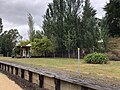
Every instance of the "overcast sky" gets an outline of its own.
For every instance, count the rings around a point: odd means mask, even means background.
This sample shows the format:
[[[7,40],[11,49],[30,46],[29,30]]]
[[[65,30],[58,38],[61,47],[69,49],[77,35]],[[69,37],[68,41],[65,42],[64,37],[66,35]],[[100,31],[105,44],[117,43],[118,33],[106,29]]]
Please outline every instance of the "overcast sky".
[[[52,0],[0,0],[0,18],[4,19],[3,20],[4,30],[10,30],[11,28],[14,29],[18,29],[20,33],[23,37],[23,39],[27,39],[28,37],[28,33],[27,35],[28,30],[27,17],[27,13],[30,12],[34,18],[35,25],[35,29],[36,29],[40,30],[42,25],[43,17],[43,16],[45,13],[48,3],[52,2]],[[91,0],[92,6],[97,10],[97,14],[96,16],[100,18],[102,18],[103,17],[105,12],[104,12],[102,8],[104,7],[109,0]]]

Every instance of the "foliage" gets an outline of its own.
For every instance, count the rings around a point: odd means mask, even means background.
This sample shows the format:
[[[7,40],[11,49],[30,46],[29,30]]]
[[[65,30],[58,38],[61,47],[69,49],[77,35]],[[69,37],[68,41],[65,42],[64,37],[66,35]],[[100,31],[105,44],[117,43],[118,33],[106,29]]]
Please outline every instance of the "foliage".
[[[29,13],[28,16],[28,21],[29,31],[28,32],[29,36],[29,40],[32,41],[33,41],[33,40],[35,36],[34,24],[32,15]]]
[[[18,47],[14,47],[12,51],[12,56],[14,57],[18,55],[20,55],[20,51]]]
[[[43,37],[44,37],[44,32],[39,30],[37,30],[36,29],[34,38],[38,38],[39,39]]]
[[[0,36],[1,34],[3,29],[2,20],[0,17]],[[0,38],[0,46],[2,45],[1,40],[1,35]],[[0,48],[0,54],[2,50],[1,50],[1,46]]]
[[[98,42],[97,44],[99,36],[99,32],[97,24],[97,19],[95,18],[96,12],[97,11],[93,9],[90,3],[90,0],[85,0],[85,5],[83,9],[83,14],[82,21],[83,27],[83,31],[81,32],[83,36],[83,42],[82,43],[84,48],[86,48],[91,51],[93,52],[97,50],[98,46]]]
[[[2,20],[0,17],[0,53],[4,55],[5,56],[10,56],[12,54],[12,50],[15,46],[22,38],[22,37],[19,33],[17,29],[11,29],[8,31],[4,31],[3,33],[3,29]]]
[[[65,17],[63,28],[64,26],[64,32],[63,37],[64,35],[63,40],[63,44],[68,52],[68,56],[70,59],[70,54],[71,50],[73,50],[77,48],[78,47],[80,46],[76,44],[79,44],[76,42],[80,40],[79,39],[77,36],[78,34],[76,33],[78,33],[80,29],[79,28],[81,24],[80,23],[80,15],[79,17],[78,13],[81,13],[82,2],[79,0],[73,1],[75,0],[66,0],[66,11],[65,15],[64,19]]]
[[[0,17],[0,34],[2,31],[3,27],[2,23],[2,19]]]
[[[0,44],[1,49],[1,53],[5,55],[3,56],[7,56],[9,53],[9,57],[12,53],[12,49],[15,47],[16,43],[18,43],[20,41],[21,37],[17,29],[12,29],[8,31],[4,31],[1,35],[0,38],[1,36],[0,41],[1,41]]]
[[[46,36],[50,39],[53,37],[55,37],[57,40],[56,39],[57,43],[56,41],[58,48],[59,46],[58,50],[61,50],[63,47],[63,32],[64,34],[63,27],[63,19],[64,11],[63,2],[64,4],[63,0],[53,0],[53,1],[52,5],[51,2],[48,6],[48,10],[47,8],[46,15],[44,16],[43,29],[44,31]]]
[[[97,52],[90,54],[88,54],[88,55],[84,57],[84,59],[86,63],[95,64],[107,64],[109,60],[107,56],[103,54],[99,53],[95,53]]]
[[[54,51],[56,54],[60,54],[59,56],[67,55],[65,54],[68,53],[68,57],[74,56],[77,53],[75,53],[78,47],[81,48],[81,53],[82,55],[82,50],[84,49],[90,53],[90,52],[101,51],[106,51],[101,49],[107,49],[108,31],[108,26],[106,24],[105,18],[103,21],[95,17],[96,13],[96,12],[91,5],[90,0],[85,0],[85,2],[82,1],[84,0],[53,0],[53,2],[49,4],[45,14],[44,16],[43,27],[44,35],[48,37],[51,41],[54,47]],[[103,40],[103,42],[101,46],[98,42],[99,40]],[[100,26],[99,24],[100,22]]]
[[[70,55],[70,51],[76,48],[77,48],[76,41],[77,43],[76,39],[77,40],[76,34],[77,34],[80,28],[79,27],[80,18],[79,16],[81,11],[81,7],[82,3],[81,0],[53,0],[53,3],[51,3],[48,5],[48,9],[46,11],[46,15],[44,15],[43,29],[45,33],[45,37],[46,36],[51,40],[53,44],[57,44],[53,46],[57,46],[56,45],[58,46],[55,48],[57,51],[58,52],[62,52],[60,53],[66,52],[67,49]],[[55,38],[54,39],[54,40],[51,39]],[[53,42],[56,41],[56,43]]]
[[[26,41],[22,41],[16,46],[25,46],[31,43],[30,42],[29,40],[24,40]]]
[[[83,8],[83,20],[85,21],[91,17],[94,17],[96,14],[96,9],[95,11],[91,5],[90,0],[85,0],[85,6]]]
[[[104,42],[99,42],[99,52],[106,52],[104,51],[108,50],[108,46],[109,32],[108,27],[105,16],[103,19],[102,17],[102,20],[100,22],[100,28],[99,32],[100,30],[100,35],[99,40],[103,41]]]
[[[120,36],[120,23],[119,25],[120,21],[120,0],[110,0],[109,4],[108,2],[104,9],[106,12],[106,17],[107,23],[109,27],[109,32],[111,36]]]
[[[28,16],[28,23],[29,29],[28,33],[29,37],[29,40],[32,41],[36,38],[39,38],[37,39],[44,37],[44,32],[39,30],[35,30],[34,28],[34,24],[32,15],[29,13]]]
[[[51,41],[47,38],[45,37],[41,38],[43,39],[34,39],[33,43],[32,41],[32,46],[33,54],[40,55],[45,55],[45,57],[47,53],[52,52],[52,48],[53,49]]]

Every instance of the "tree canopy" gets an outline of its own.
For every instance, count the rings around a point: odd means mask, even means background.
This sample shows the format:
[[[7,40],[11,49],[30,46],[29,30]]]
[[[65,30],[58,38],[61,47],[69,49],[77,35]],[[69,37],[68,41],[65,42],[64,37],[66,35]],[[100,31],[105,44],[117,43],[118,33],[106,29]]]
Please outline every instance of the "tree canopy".
[[[108,2],[104,9],[106,12],[106,18],[109,30],[110,35],[114,37],[115,36],[120,36],[120,0],[110,0],[109,4]]]
[[[8,31],[4,31],[0,36],[0,43],[1,51],[0,54],[1,52],[4,56],[8,56],[12,55],[12,50],[16,45],[21,38],[21,37],[17,29],[11,29]]]
[[[46,56],[46,54],[53,51],[52,43],[51,42],[47,37],[43,37],[42,39],[36,39],[38,38],[34,39],[34,41],[32,43],[32,54],[35,56]]]
[[[90,52],[96,50],[97,50],[98,46],[99,35],[99,31],[97,27],[97,20],[95,16],[96,14],[96,10],[94,10],[90,3],[90,0],[85,0],[85,2],[82,1],[84,0],[53,0],[53,2],[49,4],[47,10],[46,9],[46,13],[44,16],[43,26],[43,30],[45,34],[52,42],[52,43],[56,45],[55,50],[56,48],[56,53],[62,53],[59,55],[62,55],[64,53],[65,56],[68,51],[68,57],[71,57],[71,52],[73,57],[74,56],[76,52],[77,48],[81,48],[81,53],[82,51],[82,49],[86,49],[90,51]]]
[[[120,24],[119,19],[117,19],[113,17],[114,15],[111,10],[109,7],[111,7],[111,5],[107,4],[105,8],[106,12],[107,10],[106,17],[102,19],[100,19],[96,18],[96,11],[92,6],[90,2],[90,0],[53,0],[53,2],[49,4],[45,14],[43,17],[44,19],[42,29],[43,27],[43,31],[37,30],[35,30],[34,25],[32,14],[28,13],[28,18],[29,32],[28,30],[29,38],[29,42],[32,43],[32,50],[33,54],[39,55],[43,55],[43,53],[46,57],[46,53],[52,52],[55,55],[61,57],[77,57],[74,55],[77,55],[77,48],[80,48],[81,56],[85,52],[89,53],[97,51],[100,51],[101,47],[106,49],[107,45],[108,33],[108,29],[111,29],[109,28],[114,27],[115,35],[117,29],[119,34],[119,30]],[[23,44],[29,43],[27,42],[21,42],[21,46]],[[108,14],[112,13],[113,15],[110,17],[110,15]],[[116,23],[117,27],[115,26],[109,26],[111,25],[115,25]],[[102,40],[102,44],[98,42]],[[118,23],[117,25],[115,20],[119,20],[116,22]],[[118,29],[115,28],[119,27],[118,28]],[[111,23],[109,22],[112,21]]]
[[[52,42],[53,44],[55,40],[56,41],[55,44],[56,45],[58,46],[55,48],[57,52],[62,53],[59,55],[63,55],[63,52],[68,52],[70,58],[70,52],[78,47],[77,45],[76,47],[76,42],[78,41],[76,36],[79,30],[80,19],[79,15],[81,11],[82,1],[83,0],[54,0],[52,1],[54,2],[49,4],[47,9],[46,11],[46,15],[44,15],[43,29],[45,34]]]

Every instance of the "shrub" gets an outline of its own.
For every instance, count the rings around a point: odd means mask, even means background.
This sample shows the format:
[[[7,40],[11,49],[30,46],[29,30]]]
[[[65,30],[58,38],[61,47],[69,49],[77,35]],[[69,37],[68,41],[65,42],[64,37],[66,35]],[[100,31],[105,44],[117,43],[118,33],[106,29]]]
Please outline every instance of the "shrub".
[[[108,59],[107,55],[99,53],[91,53],[93,54],[88,54],[88,55],[84,57],[84,59],[86,63],[95,64],[107,64],[109,60],[109,57]]]

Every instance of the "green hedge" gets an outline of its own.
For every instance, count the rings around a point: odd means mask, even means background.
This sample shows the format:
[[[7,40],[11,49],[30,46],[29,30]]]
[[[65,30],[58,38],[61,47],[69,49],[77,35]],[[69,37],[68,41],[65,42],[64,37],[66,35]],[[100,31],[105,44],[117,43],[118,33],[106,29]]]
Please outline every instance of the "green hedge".
[[[84,57],[84,59],[86,63],[95,64],[107,64],[109,60],[109,59],[105,54],[97,53],[91,53],[93,54],[88,54],[88,55]]]

